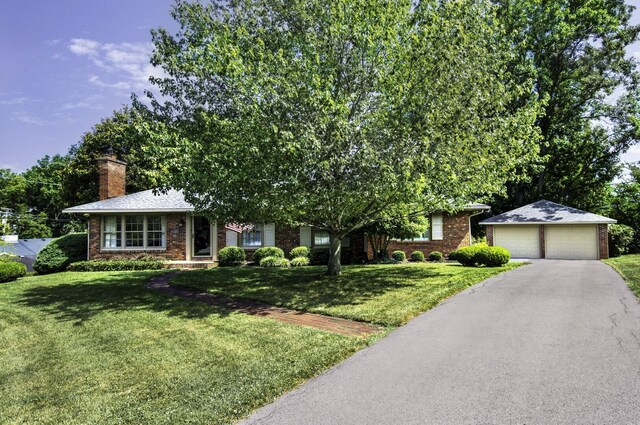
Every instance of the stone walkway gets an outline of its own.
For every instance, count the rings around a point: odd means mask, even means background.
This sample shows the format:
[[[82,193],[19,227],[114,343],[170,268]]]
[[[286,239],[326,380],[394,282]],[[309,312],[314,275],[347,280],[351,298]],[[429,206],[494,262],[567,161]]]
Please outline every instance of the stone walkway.
[[[218,296],[182,287],[169,285],[169,283],[179,272],[171,272],[153,278],[145,285],[148,288],[172,295],[187,298],[205,303],[210,305],[251,315],[260,316],[296,325],[305,326],[349,336],[366,336],[379,331],[377,327],[363,323],[349,320],[282,308],[252,301]]]

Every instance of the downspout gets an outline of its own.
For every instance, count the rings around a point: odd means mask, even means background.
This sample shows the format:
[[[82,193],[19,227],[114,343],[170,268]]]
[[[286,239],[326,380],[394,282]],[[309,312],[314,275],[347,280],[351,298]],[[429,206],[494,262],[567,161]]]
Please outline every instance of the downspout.
[[[469,215],[468,219],[469,227],[469,235],[470,239],[469,240],[469,244],[472,245],[472,241],[471,222],[471,217],[473,217],[481,214],[485,212],[486,211],[491,211],[489,210],[480,210],[475,213]]]

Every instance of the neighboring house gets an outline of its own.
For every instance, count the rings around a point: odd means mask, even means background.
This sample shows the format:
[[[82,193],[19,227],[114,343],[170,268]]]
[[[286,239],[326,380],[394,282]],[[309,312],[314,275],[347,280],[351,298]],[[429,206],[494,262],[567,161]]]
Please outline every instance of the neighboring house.
[[[14,241],[5,243],[0,245],[0,252],[7,252],[19,256],[19,261],[27,266],[27,271],[33,271],[33,264],[35,261],[37,254],[54,238],[38,238],[34,239],[18,239]]]
[[[608,250],[608,224],[616,223],[616,220],[545,200],[541,200],[519,208],[481,221],[480,224],[486,226],[487,240],[490,245],[502,246],[509,250],[513,258],[584,259],[604,259],[609,257]]]
[[[267,223],[256,224],[239,229],[235,226],[213,222],[196,211],[193,206],[186,202],[181,192],[173,190],[156,194],[151,190],[125,195],[125,176],[126,164],[112,156],[99,159],[99,185],[100,201],[65,209],[65,213],[88,214],[89,259],[104,259],[136,256],[146,254],[162,257],[174,261],[216,261],[218,251],[227,246],[239,246],[245,249],[249,259],[255,249],[266,246],[278,246],[287,253],[296,246],[308,246],[314,249],[329,249],[329,235],[326,230],[304,226],[293,228]],[[392,241],[390,250],[401,249],[409,254],[415,250],[422,250],[427,254],[436,249],[446,254],[460,247],[470,245],[470,217],[490,208],[482,204],[475,204],[456,214],[437,212],[430,215],[430,228],[422,237],[409,241]],[[356,261],[366,258],[368,249],[365,236],[361,231],[343,239],[343,255]]]

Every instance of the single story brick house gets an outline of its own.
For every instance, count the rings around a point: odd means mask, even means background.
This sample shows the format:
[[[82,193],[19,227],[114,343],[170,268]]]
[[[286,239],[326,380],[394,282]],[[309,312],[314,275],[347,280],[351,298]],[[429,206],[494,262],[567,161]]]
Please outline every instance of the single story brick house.
[[[112,156],[106,156],[99,159],[99,201],[66,209],[62,212],[89,215],[88,232],[88,259],[106,259],[130,257],[146,254],[177,262],[216,262],[219,250],[227,246],[238,246],[245,249],[249,260],[253,251],[263,246],[278,246],[287,254],[295,246],[308,246],[314,249],[329,249],[329,236],[326,230],[304,226],[294,228],[277,225],[273,223],[259,223],[244,227],[242,231],[222,223],[217,223],[198,213],[184,198],[181,192],[173,190],[156,194],[151,190],[125,195],[125,178],[126,164]],[[446,254],[470,243],[470,217],[490,209],[486,204],[473,204],[454,214],[435,212],[429,215],[430,227],[420,238],[403,241],[392,241],[389,250],[404,250],[408,255],[416,249],[427,253],[436,250]],[[364,233],[360,232],[343,239],[343,254],[356,261],[364,260],[371,254]]]
[[[608,225],[616,222],[616,220],[549,201],[541,200],[479,222],[486,227],[487,239],[488,244],[505,247],[510,251],[513,258],[524,258],[535,259],[539,258],[560,259],[604,259],[609,257],[608,236]]]

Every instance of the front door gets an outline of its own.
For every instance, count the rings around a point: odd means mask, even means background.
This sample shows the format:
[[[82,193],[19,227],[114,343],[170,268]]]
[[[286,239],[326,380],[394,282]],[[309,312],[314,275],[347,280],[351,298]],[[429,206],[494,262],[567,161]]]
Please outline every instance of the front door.
[[[192,252],[194,257],[212,257],[211,238],[211,226],[210,222],[206,217],[200,216],[193,216],[193,248]]]

